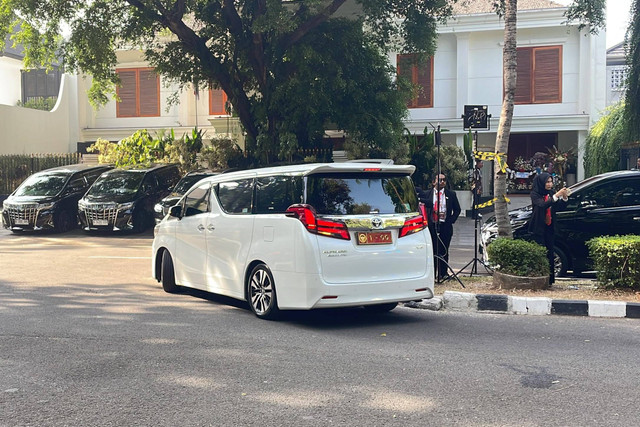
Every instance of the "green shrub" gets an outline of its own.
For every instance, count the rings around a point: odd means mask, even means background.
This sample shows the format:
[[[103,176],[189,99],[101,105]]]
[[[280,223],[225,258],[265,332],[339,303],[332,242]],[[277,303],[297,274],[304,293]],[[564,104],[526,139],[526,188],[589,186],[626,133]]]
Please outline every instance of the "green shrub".
[[[598,280],[604,287],[611,288],[620,288],[640,290],[640,236],[634,235],[628,235],[624,236],[608,236],[593,238],[587,242],[591,257],[594,262],[594,266],[597,271],[597,276]]]
[[[536,243],[518,239],[498,238],[487,247],[487,251],[492,265],[499,271],[503,273],[518,276],[533,277],[549,275],[549,263],[546,248]]]

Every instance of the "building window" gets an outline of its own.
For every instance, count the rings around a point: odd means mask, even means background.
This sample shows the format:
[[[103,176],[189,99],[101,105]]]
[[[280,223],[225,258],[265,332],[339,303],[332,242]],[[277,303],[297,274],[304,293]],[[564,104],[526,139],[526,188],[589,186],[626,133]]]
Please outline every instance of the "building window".
[[[226,110],[227,96],[225,92],[221,89],[209,89],[209,115],[228,115],[228,112]]]
[[[120,79],[122,86],[117,88],[117,94],[120,100],[117,104],[117,117],[149,117],[160,116],[159,82],[159,78],[153,68],[136,68],[134,69],[120,69],[116,71]]]
[[[627,69],[626,65],[621,67],[616,67],[611,69],[611,75],[610,86],[611,90],[618,91],[623,90],[625,86],[626,78],[627,80]]]
[[[433,107],[433,57],[420,61],[419,55],[413,54],[397,55],[397,70],[398,76],[402,76],[418,87],[418,94],[407,103],[408,108],[426,108]]]
[[[517,49],[517,84],[515,98],[515,104],[529,104],[558,103],[562,102],[562,46],[547,46],[543,47],[529,47]]]

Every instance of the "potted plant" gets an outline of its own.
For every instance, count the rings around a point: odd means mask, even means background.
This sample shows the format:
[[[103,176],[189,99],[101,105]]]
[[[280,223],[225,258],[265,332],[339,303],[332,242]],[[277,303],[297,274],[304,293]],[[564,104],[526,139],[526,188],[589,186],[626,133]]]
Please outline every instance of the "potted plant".
[[[498,238],[487,247],[490,264],[494,267],[493,286],[503,289],[543,289],[549,287],[549,265],[545,248],[536,243],[518,239]]]

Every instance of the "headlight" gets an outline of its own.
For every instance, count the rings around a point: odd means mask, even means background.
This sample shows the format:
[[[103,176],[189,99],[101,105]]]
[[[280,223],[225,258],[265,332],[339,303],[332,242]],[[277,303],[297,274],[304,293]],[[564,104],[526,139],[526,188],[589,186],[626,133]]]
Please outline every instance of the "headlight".
[[[53,208],[55,204],[54,202],[48,202],[50,203],[46,203],[38,204],[37,207],[38,210],[48,210]]]
[[[117,205],[117,208],[120,210],[127,210],[133,208],[134,204],[134,202],[128,202],[126,203],[122,203]]]
[[[81,198],[78,202],[78,208],[84,210],[87,206],[87,202],[82,199]]]
[[[163,213],[163,206],[159,203],[157,204],[155,204],[154,209],[155,212],[161,214]]]

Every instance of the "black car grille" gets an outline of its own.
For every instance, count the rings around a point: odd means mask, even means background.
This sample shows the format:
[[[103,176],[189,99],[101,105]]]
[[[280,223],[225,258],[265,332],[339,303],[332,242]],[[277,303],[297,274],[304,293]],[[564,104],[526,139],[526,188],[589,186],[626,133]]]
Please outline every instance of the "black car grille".
[[[38,204],[4,204],[4,212],[6,212],[9,218],[11,224],[16,225],[25,225],[34,224],[38,212],[37,208]]]
[[[117,213],[117,209],[116,205],[112,204],[92,204],[90,205],[86,205],[83,209],[87,219],[92,225],[96,222],[106,221],[108,225],[109,224],[113,224],[115,221]]]

